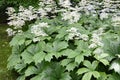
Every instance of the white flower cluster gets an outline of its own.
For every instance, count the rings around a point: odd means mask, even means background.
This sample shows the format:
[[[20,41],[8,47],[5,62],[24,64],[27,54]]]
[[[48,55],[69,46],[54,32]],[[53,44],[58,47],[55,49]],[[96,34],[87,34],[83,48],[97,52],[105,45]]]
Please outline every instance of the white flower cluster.
[[[6,30],[8,34],[8,36],[12,36],[15,35],[16,32],[12,30],[14,29],[9,28]]]
[[[22,28],[23,25],[25,25],[25,21],[30,21],[38,17],[37,16],[35,13],[35,11],[33,7],[31,6],[30,5],[28,9],[27,9],[22,6],[19,7],[19,12],[17,13],[15,13],[15,9],[11,8],[11,7],[7,9],[9,11],[7,13],[9,16],[8,20],[10,20],[10,22],[8,22],[8,25],[12,26],[16,26],[13,28],[17,29]]]
[[[89,48],[92,48],[103,47],[104,43],[103,45],[101,36],[102,35],[104,30],[102,29],[104,28],[101,28],[93,32],[92,37],[92,39],[90,39],[91,43],[89,46]],[[100,49],[99,48],[99,50],[100,50]]]
[[[94,31],[92,35],[92,39],[90,39],[91,44],[89,46],[90,49],[96,49],[92,52],[95,54],[98,54],[99,55],[103,53],[104,53],[104,52],[103,48],[104,44],[102,41],[102,38],[101,37],[104,31],[104,29],[102,28],[97,29],[99,30]]]
[[[113,18],[112,16],[112,20],[113,24],[111,25],[115,26],[119,26],[120,24],[120,16],[116,16],[116,14]]]
[[[35,34],[35,36],[46,36],[48,35],[44,32],[43,28],[47,27],[48,29],[49,25],[48,27],[48,23],[47,23],[41,22],[43,23],[39,23],[37,24],[32,26],[31,29],[31,33]]]
[[[16,31],[11,28],[7,28],[6,31],[8,34],[8,36],[13,36],[17,33],[22,33],[23,31],[22,30],[18,30]]]
[[[70,1],[71,0],[59,0],[59,4],[63,7],[68,8],[72,5]]]
[[[110,67],[110,70],[114,69],[114,71],[120,74],[120,63],[116,61],[112,62],[112,63]]]
[[[80,14],[81,14],[79,11],[79,10],[78,6],[74,7],[71,7],[72,3],[71,4],[70,0],[59,0],[59,3],[63,8],[64,9],[59,11],[63,13],[61,13],[62,19],[63,20],[68,21],[70,25],[71,24],[77,22],[78,22],[81,16]]]
[[[39,15],[38,16],[40,15],[40,17],[44,17],[48,15],[49,12],[54,14],[56,9],[56,5],[54,1],[55,0],[40,0],[39,7],[37,11],[35,12]],[[50,16],[53,17],[55,16]]]
[[[8,20],[11,21],[7,23],[11,26],[14,26],[14,29],[18,29],[22,28],[23,25],[25,25],[25,22],[28,21],[45,17],[50,17],[54,18],[56,13],[60,13],[61,17],[62,17],[61,19],[69,22],[69,24],[75,23],[79,21],[82,15],[92,15],[94,16],[98,14],[99,15],[101,20],[102,20],[109,17],[110,13],[110,12],[115,13],[117,11],[117,7],[120,5],[113,5],[111,0],[103,0],[102,2],[91,0],[80,0],[80,2],[75,5],[74,6],[72,2],[71,4],[71,0],[61,0],[57,1],[60,3],[56,4],[57,3],[53,0],[40,0],[39,7],[37,8],[33,8],[35,7],[30,6],[27,8],[22,7],[24,6],[20,6],[18,11],[17,12],[14,8],[10,7],[6,10],[9,10],[6,12],[9,16]],[[119,20],[118,16],[114,17],[113,18],[113,22],[114,22],[116,23],[112,25],[117,25],[119,24]],[[50,15],[47,13],[51,13]],[[57,6],[58,4],[59,6],[59,7]]]
[[[81,14],[76,11],[65,11],[64,13],[63,11],[62,18],[64,20],[68,20],[69,24],[71,24],[79,21],[79,20],[81,16],[79,15]]]
[[[77,28],[73,27],[67,30],[67,32],[69,32],[68,38],[71,40],[76,39],[81,39],[85,41],[87,41],[89,39],[88,35],[84,34],[81,34],[78,30]]]

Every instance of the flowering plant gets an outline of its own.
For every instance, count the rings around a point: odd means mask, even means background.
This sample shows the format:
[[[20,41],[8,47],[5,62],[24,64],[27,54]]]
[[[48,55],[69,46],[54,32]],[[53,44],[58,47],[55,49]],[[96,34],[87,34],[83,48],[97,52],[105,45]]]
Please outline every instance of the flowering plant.
[[[29,6],[27,9],[22,6],[19,7],[18,11],[11,7],[9,8],[7,12],[10,17],[7,19],[11,21],[7,23],[11,26],[15,26],[12,28],[8,28],[7,31],[9,36],[14,36],[10,44],[13,48],[12,53],[8,60],[8,69],[17,71],[20,75],[17,80],[94,80],[92,79],[99,80],[118,80],[120,72],[120,59],[119,47],[120,49],[119,40],[119,21],[118,16],[116,12],[118,9],[118,5],[113,5],[111,0],[95,1],[91,0],[71,0],[73,1],[67,0],[40,0],[39,7],[33,8],[35,7]],[[110,13],[113,11],[113,14]]]

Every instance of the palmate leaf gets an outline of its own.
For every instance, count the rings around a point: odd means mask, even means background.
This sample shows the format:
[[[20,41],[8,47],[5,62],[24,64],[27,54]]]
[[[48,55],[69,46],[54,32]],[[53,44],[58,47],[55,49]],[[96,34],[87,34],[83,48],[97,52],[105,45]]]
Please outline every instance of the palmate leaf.
[[[105,65],[109,65],[109,61],[105,58],[109,56],[106,54],[102,54],[100,55],[95,55],[94,57],[99,61]]]
[[[73,69],[78,65],[74,62],[69,63],[66,67],[66,70],[71,71],[75,70]]]
[[[119,80],[120,79],[120,75],[115,73],[108,75],[108,78],[105,80]]]
[[[64,73],[62,74],[60,79],[58,80],[71,80],[70,74],[66,72],[67,73]]]
[[[89,73],[85,73],[82,78],[82,80],[91,80],[92,74],[92,72],[87,72]]]
[[[24,63],[29,64],[32,62],[33,62],[33,55],[32,54],[27,52],[28,51],[24,51],[21,55],[23,60],[24,60]]]
[[[57,41],[53,42],[53,46],[54,50],[53,48],[54,51],[59,51],[68,47],[68,43],[64,41]]]
[[[93,71],[92,74],[94,77],[98,79],[100,77],[100,73],[96,71]]]
[[[57,32],[59,33],[56,37],[55,39],[64,39],[64,38],[67,33],[66,31],[67,29],[68,28],[64,27],[62,28]]]
[[[75,58],[78,54],[79,56],[79,53],[71,49],[67,49],[63,51],[62,50],[63,55],[68,57],[69,58]]]
[[[13,67],[15,66],[21,62],[20,55],[16,54],[12,54],[9,58],[8,61],[7,68],[11,70],[11,69],[15,68]]]
[[[90,69],[92,69],[92,63],[91,65],[90,61],[86,60],[83,62],[83,65]]]
[[[33,74],[37,74],[37,68],[33,66],[29,66],[26,70],[25,72],[25,76],[29,76]]]
[[[39,44],[34,45],[36,44],[32,44],[28,46],[26,50],[27,52],[33,55],[41,50],[41,46],[40,48]]]
[[[93,60],[92,65],[93,70],[95,70],[97,67],[99,63],[98,61],[94,61]]]
[[[76,40],[75,43],[76,46],[77,44],[77,49],[80,50],[89,50],[88,45],[88,43],[84,41],[80,40]]]
[[[107,76],[108,77],[106,73],[104,72],[99,72],[100,74],[100,78],[99,76],[98,80],[107,80]]]
[[[73,59],[65,59],[61,61],[61,65],[63,66],[67,66],[72,60]]]
[[[22,75],[18,77],[17,80],[25,80],[25,75]]]
[[[75,58],[75,62],[79,64],[83,61],[84,61],[84,56],[80,54],[76,57]]]
[[[42,80],[42,79],[41,75],[38,75],[34,77],[29,80]]]
[[[95,70],[99,63],[97,60],[96,62],[96,60],[91,63],[90,62],[90,61],[85,60],[83,63],[83,65],[87,67],[87,68],[91,70]]]
[[[80,68],[79,70],[78,68],[77,74],[79,75],[90,71],[88,68]]]
[[[10,43],[10,47],[11,46],[21,45],[24,44],[25,40],[25,37],[21,37],[21,35],[16,35],[12,40]]]
[[[59,66],[61,65],[55,62],[50,62],[52,63],[48,63],[47,65],[42,64],[44,65],[41,64],[39,67],[41,66],[45,68],[42,69],[42,71],[39,72],[38,70],[39,74],[35,76],[32,78],[30,79],[33,80],[71,80],[70,74],[67,72],[65,72],[65,68],[61,66]],[[46,62],[45,61],[45,63],[46,63]],[[40,69],[40,70],[41,70],[41,69]]]
[[[35,64],[41,63],[44,59],[46,55],[46,53],[45,53],[41,51],[41,52],[36,53],[33,58],[34,62],[35,62]]]
[[[14,69],[19,73],[21,73],[21,72],[27,65],[21,62],[21,63],[15,65]]]
[[[53,57],[54,54],[52,53],[48,53],[47,55],[46,53],[45,60],[46,61],[50,62]]]

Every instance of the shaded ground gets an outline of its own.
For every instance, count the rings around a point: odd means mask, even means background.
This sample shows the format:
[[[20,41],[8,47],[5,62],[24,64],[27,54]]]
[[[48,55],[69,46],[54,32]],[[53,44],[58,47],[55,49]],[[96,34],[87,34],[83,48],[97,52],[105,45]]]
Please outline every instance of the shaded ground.
[[[10,49],[9,44],[10,38],[8,38],[7,33],[4,31],[6,30],[8,26],[5,24],[0,24],[0,80],[17,80],[15,78],[15,74],[12,72],[7,70],[6,65],[7,67],[7,60],[9,56],[11,53],[11,47]]]

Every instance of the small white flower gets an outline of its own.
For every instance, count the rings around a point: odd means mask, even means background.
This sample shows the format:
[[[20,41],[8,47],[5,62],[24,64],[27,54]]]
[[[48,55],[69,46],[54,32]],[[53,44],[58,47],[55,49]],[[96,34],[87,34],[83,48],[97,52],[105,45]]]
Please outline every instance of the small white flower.
[[[38,23],[38,24],[32,26],[31,29],[31,33],[35,34],[37,36],[47,36],[47,35],[42,28],[44,27],[48,27],[48,24],[43,22],[42,23]]]
[[[64,20],[68,20],[69,21],[69,25],[70,24],[80,21],[79,20],[81,16],[81,14],[76,11],[65,11],[67,12],[63,12],[62,15],[62,19]]]
[[[72,5],[70,1],[71,0],[59,0],[59,4],[64,7],[70,7],[70,5]]]
[[[69,32],[68,38],[71,40],[74,39],[80,39],[81,34],[79,33],[77,28],[73,27],[68,30],[66,31]]]
[[[14,29],[9,28],[6,30],[8,34],[8,36],[12,36],[15,35],[16,32],[12,30]]]
[[[23,20],[11,20],[12,21],[8,22],[8,25],[11,26],[15,26],[14,29],[18,29],[22,27],[25,23],[25,21]]]
[[[19,6],[19,11],[24,11],[25,10],[23,6]]]
[[[36,13],[40,14],[40,17],[43,17],[47,15],[47,13],[43,8],[39,8]]]
[[[68,30],[66,31],[74,33],[78,31],[77,28],[73,27]]]
[[[94,43],[90,44],[88,48],[96,48],[98,46]]]
[[[120,75],[120,64],[116,61],[115,61],[111,64],[110,69],[110,70],[114,69],[114,71],[119,73]]]
[[[104,6],[109,8],[110,6],[111,8],[111,0],[104,0]]]
[[[89,39],[88,35],[84,34],[81,35],[82,40],[87,41]]]
[[[80,6],[85,6],[87,4],[87,0],[81,0],[79,3]]]
[[[70,40],[74,40],[73,39],[75,35],[76,34],[70,33],[69,33],[68,37]]]
[[[9,15],[13,14],[15,11],[16,10],[12,7],[8,7],[7,10],[6,14],[7,13]]]
[[[43,22],[38,24],[40,27],[47,27],[48,29],[48,26],[49,28],[48,23]]]
[[[101,13],[100,14],[100,19],[102,20],[108,18],[108,13],[104,12],[103,12]]]

